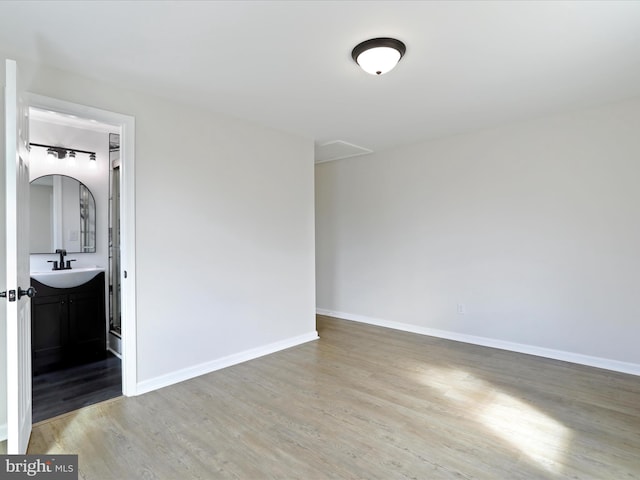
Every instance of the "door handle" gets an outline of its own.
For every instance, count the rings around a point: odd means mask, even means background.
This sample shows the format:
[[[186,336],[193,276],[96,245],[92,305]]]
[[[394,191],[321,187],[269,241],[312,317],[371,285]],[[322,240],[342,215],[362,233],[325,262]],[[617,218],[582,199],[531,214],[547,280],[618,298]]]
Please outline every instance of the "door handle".
[[[20,287],[18,287],[18,299],[19,299],[23,296],[28,296],[29,298],[33,298],[37,293],[36,289],[31,286],[24,290]]]
[[[0,292],[0,298],[8,298],[9,302],[13,302],[16,301],[16,291],[14,290],[10,290],[7,292],[8,291],[4,291]]]

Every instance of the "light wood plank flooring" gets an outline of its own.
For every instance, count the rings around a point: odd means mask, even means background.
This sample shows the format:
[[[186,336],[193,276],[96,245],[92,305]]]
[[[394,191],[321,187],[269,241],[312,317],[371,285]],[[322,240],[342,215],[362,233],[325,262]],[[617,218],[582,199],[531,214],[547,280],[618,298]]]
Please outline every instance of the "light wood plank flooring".
[[[640,479],[640,381],[638,377],[529,356],[328,318],[318,317],[319,340],[134,398],[120,397],[35,425],[28,453],[79,453],[80,477],[87,479],[451,479],[548,479]]]

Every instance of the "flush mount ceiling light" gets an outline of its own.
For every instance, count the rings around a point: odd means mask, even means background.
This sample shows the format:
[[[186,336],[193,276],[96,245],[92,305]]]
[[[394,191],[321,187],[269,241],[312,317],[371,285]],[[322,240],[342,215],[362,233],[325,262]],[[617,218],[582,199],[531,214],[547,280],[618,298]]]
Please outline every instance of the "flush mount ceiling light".
[[[406,51],[406,47],[404,43],[396,39],[384,37],[367,40],[357,45],[352,52],[352,59],[365,71],[373,75],[381,75],[393,69],[404,55]]]

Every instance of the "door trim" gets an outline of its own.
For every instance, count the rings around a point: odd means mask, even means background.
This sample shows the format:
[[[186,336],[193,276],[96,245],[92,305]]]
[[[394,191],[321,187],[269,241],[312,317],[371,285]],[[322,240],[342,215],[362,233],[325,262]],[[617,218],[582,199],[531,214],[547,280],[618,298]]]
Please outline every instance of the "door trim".
[[[121,259],[122,355],[122,389],[125,396],[137,396],[137,341],[136,294],[135,217],[135,117],[30,93],[25,95],[28,106],[76,116],[120,127],[121,155]]]

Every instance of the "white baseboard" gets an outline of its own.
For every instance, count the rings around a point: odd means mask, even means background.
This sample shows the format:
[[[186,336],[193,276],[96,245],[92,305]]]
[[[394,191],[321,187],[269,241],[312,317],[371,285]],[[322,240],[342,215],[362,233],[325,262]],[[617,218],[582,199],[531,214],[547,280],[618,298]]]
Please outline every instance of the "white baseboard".
[[[305,334],[235,354],[213,361],[200,364],[147,380],[138,383],[136,389],[136,396],[171,385],[227,367],[245,362],[263,356],[302,344],[319,338],[316,330]]]
[[[122,360],[122,355],[118,352],[110,347],[108,347],[107,350],[113,354],[115,356]]]
[[[5,423],[0,425],[0,441],[4,441],[7,440],[7,424]]]
[[[108,334],[108,339],[107,344],[108,350],[115,354],[117,357],[122,359],[121,353],[122,351],[122,341],[121,337],[115,334],[110,331]]]
[[[483,346],[532,355],[584,365],[608,370],[640,376],[640,364],[625,362],[571,352],[500,340],[423,327],[411,324],[397,322],[323,309],[316,309],[317,314],[399,330],[408,332]]]

